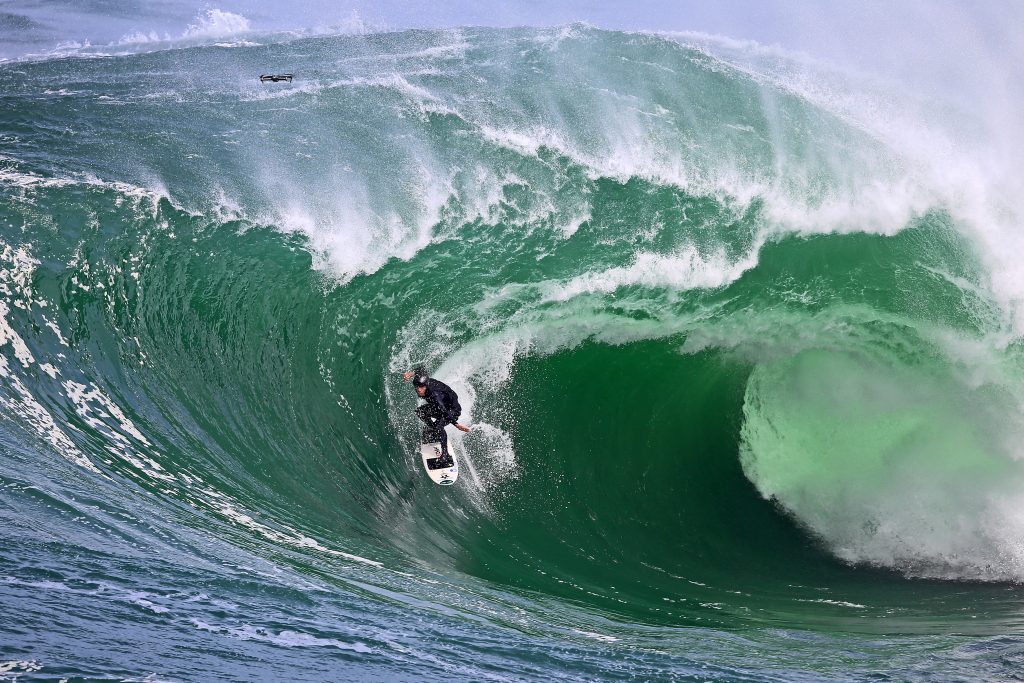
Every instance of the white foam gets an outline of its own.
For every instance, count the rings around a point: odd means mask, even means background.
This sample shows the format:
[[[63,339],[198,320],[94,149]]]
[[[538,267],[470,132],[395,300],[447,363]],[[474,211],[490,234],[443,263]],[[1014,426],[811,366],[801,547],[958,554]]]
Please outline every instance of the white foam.
[[[182,38],[221,38],[250,31],[251,27],[248,19],[244,16],[220,9],[212,8],[200,13],[182,34]]]
[[[68,185],[75,184],[75,181],[67,178],[58,178],[46,177],[27,172],[22,172],[11,169],[0,169],[0,182],[23,188],[32,187],[60,187]]]
[[[154,180],[152,187],[144,187],[120,181],[106,181],[90,173],[79,174],[72,177],[48,177],[12,168],[0,169],[0,183],[5,182],[17,187],[25,189],[49,188],[82,185],[112,189],[121,196],[116,200],[119,204],[125,200],[134,201],[138,206],[144,200],[150,203],[150,213],[155,217],[160,200],[164,199],[170,201],[170,196],[166,187]],[[183,207],[174,207],[184,211]]]
[[[10,325],[7,319],[10,310],[6,301],[0,301],[0,347],[10,344],[14,352],[16,358],[24,368],[35,362],[35,358],[22,338],[14,330]]]
[[[771,195],[765,209],[777,222],[810,231],[843,231],[859,230],[889,234],[931,207],[944,207],[956,220],[956,225],[980,247],[990,273],[989,284],[1011,326],[1020,335],[1024,330],[1024,262],[1014,256],[1024,251],[1024,212],[1018,198],[1024,195],[1024,180],[1018,170],[1018,161],[1024,154],[1024,138],[1018,125],[1020,105],[1017,64],[1009,55],[1019,52],[1019,46],[999,43],[979,48],[969,13],[953,12],[957,19],[944,28],[945,37],[966,48],[948,53],[957,61],[959,81],[946,72],[936,79],[934,58],[943,53],[931,49],[928,55],[912,54],[912,60],[897,60],[903,79],[917,68],[917,80],[902,80],[887,72],[881,78],[774,46],[697,34],[676,34],[677,39],[704,48],[775,89],[794,94],[878,141],[901,168],[868,168],[842,192],[805,211],[798,205]],[[981,83],[989,84],[984,98],[965,101],[963,94],[979,90]],[[940,92],[920,84],[935,79],[942,84]],[[941,37],[928,35],[928,46],[944,44]],[[900,47],[887,44],[886,49],[899,51]]]
[[[365,654],[375,652],[372,648],[359,641],[346,642],[333,638],[324,638],[292,630],[282,630],[276,632],[272,629],[246,624],[239,626],[218,626],[193,618],[192,623],[198,629],[212,633],[224,635],[246,641],[250,640],[261,641],[284,647],[328,647]]]
[[[592,220],[592,216],[590,210],[586,209],[573,217],[559,226],[562,233],[563,238],[567,239],[575,235],[585,222]]]
[[[311,206],[292,198],[277,208],[275,216],[269,221],[287,232],[301,232],[308,236],[315,267],[333,274],[344,283],[359,273],[374,273],[391,258],[409,259],[432,241],[432,228],[440,221],[441,210],[453,191],[445,174],[433,170],[423,159],[418,169],[411,168],[405,206],[380,213],[374,209],[377,204],[366,189],[355,182]],[[285,191],[274,195],[293,198],[305,198],[306,193]],[[280,181],[268,180],[270,187],[280,186]]]
[[[109,441],[104,447],[111,454],[128,462],[148,476],[165,481],[175,481],[175,477],[165,471],[163,467],[151,457],[143,452],[139,445],[149,450],[153,449],[152,445],[120,408],[94,384],[87,385],[71,380],[64,380],[62,386],[68,398],[74,406],[76,413],[91,427],[103,434]]]
[[[605,294],[613,292],[622,287],[636,285],[655,288],[665,288],[679,290],[719,288],[729,284],[739,278],[743,273],[757,265],[759,245],[735,261],[722,250],[705,257],[695,247],[687,246],[670,255],[646,252],[637,253],[632,265],[588,273],[564,282],[541,283],[540,288],[545,291],[542,302],[560,302],[585,294]]]
[[[0,254],[0,262],[5,264],[0,270],[0,295],[9,298],[0,300],[0,349],[9,346],[22,369],[26,369],[36,362],[36,358],[9,318],[12,313],[11,304],[27,312],[39,302],[33,299],[32,277],[38,261],[30,255],[31,245],[12,246],[4,244]],[[34,430],[37,435],[51,445],[57,453],[78,465],[93,471],[98,471],[85,455],[79,451],[50,414],[36,398],[17,372],[11,367],[5,355],[0,355],[0,375],[14,392],[13,397],[0,392],[0,405],[6,413],[17,416]],[[45,373],[53,378],[56,373],[52,365],[45,364],[40,366]]]
[[[421,117],[431,114],[460,116],[460,112],[444,102],[427,88],[413,83],[407,79],[415,74],[394,72],[373,76],[359,76],[320,82],[305,80],[289,87],[270,89],[254,87],[243,99],[260,100],[291,98],[301,95],[314,95],[337,89],[359,89],[368,88],[389,90],[401,95]]]
[[[826,604],[836,606],[846,607],[854,609],[866,609],[866,605],[844,601],[828,599],[797,599],[797,602],[804,602]]]
[[[151,30],[147,32],[141,31],[136,31],[123,35],[117,42],[118,45],[125,45],[164,42],[172,40],[171,36],[165,32],[162,36]]]
[[[597,640],[603,642],[617,642],[619,638],[607,635],[589,631],[585,631],[577,629],[573,629],[573,632],[591,639]]]
[[[124,597],[127,601],[150,611],[156,614],[165,614],[170,612],[169,608],[163,606],[153,602],[147,598],[152,597],[149,593],[139,591],[129,593]]]
[[[43,439],[51,445],[58,454],[77,465],[94,472],[99,472],[95,465],[79,450],[54,420],[47,410],[37,401],[28,388],[17,375],[12,372],[5,357],[0,356],[0,377],[5,378],[14,391],[18,398],[8,397],[0,392],[0,404],[6,413],[18,416],[27,424]]]
[[[282,530],[275,529],[254,519],[251,515],[239,509],[237,503],[218,491],[207,488],[202,490],[202,497],[196,501],[205,506],[210,506],[225,517],[242,526],[256,532],[265,538],[274,542],[318,551],[370,566],[383,567],[382,563],[353,554],[325,547],[313,538],[282,525]]]
[[[550,51],[556,51],[564,41],[579,38],[586,29],[594,27],[586,22],[579,21],[568,25],[558,26],[547,29],[541,29],[536,32],[532,39],[533,42],[546,47]]]
[[[37,660],[9,660],[5,661],[0,661],[0,680],[7,680],[16,681],[24,674],[30,674],[42,670],[42,666]]]

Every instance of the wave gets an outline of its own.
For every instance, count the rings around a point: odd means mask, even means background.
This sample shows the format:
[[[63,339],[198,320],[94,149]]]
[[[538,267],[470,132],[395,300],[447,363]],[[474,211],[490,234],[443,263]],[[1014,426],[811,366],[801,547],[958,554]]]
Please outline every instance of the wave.
[[[936,164],[961,151],[955,143],[916,157],[852,107],[804,89],[750,45],[725,45],[746,59],[666,38],[576,26],[556,29],[490,29],[308,37],[278,44],[194,49],[198,69],[217,78],[166,84],[177,57],[164,51],[126,56],[113,71],[90,59],[18,64],[2,134],[10,149],[0,161],[0,430],[5,448],[27,455],[3,475],[49,491],[94,487],[88,496],[157,524],[163,535],[214,539],[174,551],[214,569],[252,562],[270,577],[281,570],[307,595],[339,585],[414,612],[423,600],[512,628],[606,644],[633,642],[646,627],[825,628],[890,629],[894,612],[907,632],[943,633],[1024,573],[1020,536],[1022,370],[1014,272],[996,245],[1012,253],[1013,199],[967,181],[976,166],[958,172],[955,193]],[[457,390],[473,432],[452,439],[467,473],[450,493],[428,486],[410,453],[418,438],[411,394],[398,373],[421,362]],[[267,632],[202,611],[186,619],[193,629],[284,647],[325,647],[366,654],[380,644],[284,623]],[[296,83],[266,88],[252,77],[271,54],[295,63]],[[81,515],[136,539],[134,525],[79,505]],[[904,593],[908,577],[942,579]],[[96,547],[90,537],[65,530],[72,542]]]

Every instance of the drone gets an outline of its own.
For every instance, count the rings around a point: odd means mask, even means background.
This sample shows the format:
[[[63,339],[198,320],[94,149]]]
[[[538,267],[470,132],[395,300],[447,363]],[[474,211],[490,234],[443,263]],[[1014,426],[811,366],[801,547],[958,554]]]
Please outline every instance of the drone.
[[[260,75],[259,79],[262,82],[277,82],[284,81],[291,82],[294,74],[288,73],[286,74],[268,74]]]

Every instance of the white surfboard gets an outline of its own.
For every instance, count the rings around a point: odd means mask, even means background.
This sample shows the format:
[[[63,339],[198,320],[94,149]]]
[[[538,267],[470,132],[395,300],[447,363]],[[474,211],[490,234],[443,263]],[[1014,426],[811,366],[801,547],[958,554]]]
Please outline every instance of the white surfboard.
[[[459,474],[458,465],[451,443],[449,443],[449,453],[453,463],[446,467],[436,467],[442,455],[441,445],[439,442],[421,444],[420,453],[424,467],[428,475],[437,485],[453,485],[457,479]]]

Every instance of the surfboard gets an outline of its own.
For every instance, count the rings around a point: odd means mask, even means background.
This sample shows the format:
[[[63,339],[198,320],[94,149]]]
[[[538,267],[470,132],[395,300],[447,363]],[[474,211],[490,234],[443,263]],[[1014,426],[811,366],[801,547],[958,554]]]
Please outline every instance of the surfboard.
[[[421,443],[420,452],[425,470],[432,481],[442,486],[454,484],[458,477],[458,464],[450,442],[449,447],[450,463],[445,463],[442,458],[441,442]]]

